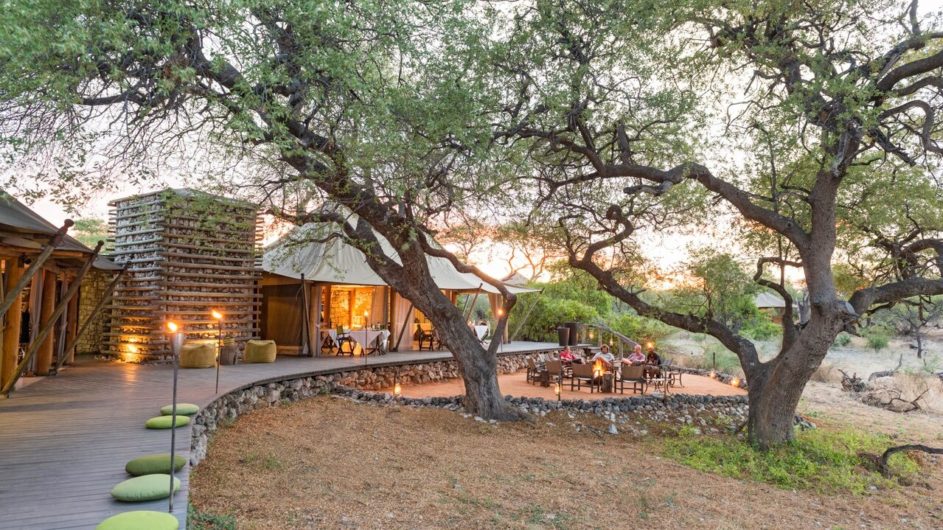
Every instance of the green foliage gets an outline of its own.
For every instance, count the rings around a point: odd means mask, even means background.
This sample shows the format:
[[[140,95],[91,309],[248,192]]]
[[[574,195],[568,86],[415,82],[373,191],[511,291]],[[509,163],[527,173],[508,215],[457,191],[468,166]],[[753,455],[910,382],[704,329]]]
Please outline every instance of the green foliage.
[[[876,351],[879,351],[886,348],[889,344],[890,333],[886,327],[878,325],[873,325],[866,329],[862,334],[867,341],[868,347]]]
[[[768,315],[758,310],[751,320],[747,321],[741,329],[741,333],[747,337],[756,340],[769,340],[782,334],[782,329],[781,325],[774,323]]]
[[[76,219],[74,225],[70,231],[70,235],[87,246],[94,248],[99,240],[106,241],[108,234],[108,226],[106,221],[95,218],[87,218],[85,219]]]
[[[562,298],[552,298],[544,296],[536,300],[536,306],[517,338],[539,341],[557,342],[556,328],[565,322],[591,322],[597,320],[600,316],[595,308],[577,300]],[[509,321],[510,329],[516,331],[525,308],[514,310]]]
[[[632,313],[626,312],[614,315],[608,320],[608,325],[614,330],[638,342],[657,342],[671,333],[673,329],[660,321],[639,316]]]
[[[842,332],[838,334],[833,342],[833,345],[843,347],[848,346],[851,342],[851,335],[845,332]]]
[[[218,515],[205,512],[196,507],[192,504],[188,505],[187,522],[187,527],[196,530],[236,530],[237,526],[236,517],[233,515]]]
[[[869,486],[890,487],[895,483],[877,473],[864,470],[858,452],[865,452],[878,455],[894,443],[889,437],[850,430],[834,431],[817,429],[809,431],[798,432],[793,442],[767,451],[760,451],[746,442],[730,436],[711,437],[684,435],[666,442],[664,452],[666,456],[696,469],[739,479],[746,479],[772,484],[785,489],[808,489],[823,493],[849,492],[859,494],[867,493]],[[889,464],[894,473],[905,478],[914,476],[919,471],[916,462],[906,455],[897,454],[891,457]]]

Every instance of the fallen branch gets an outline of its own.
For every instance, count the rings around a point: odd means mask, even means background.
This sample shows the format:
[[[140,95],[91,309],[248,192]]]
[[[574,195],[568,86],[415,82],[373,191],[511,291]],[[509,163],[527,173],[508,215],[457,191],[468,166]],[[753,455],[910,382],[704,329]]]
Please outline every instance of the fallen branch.
[[[851,376],[839,368],[839,371],[842,375],[842,380],[841,382],[843,390],[855,392],[862,392],[867,388],[867,384],[862,379],[858,377],[856,373]]]
[[[903,356],[901,353],[897,366],[893,370],[889,370],[874,372],[867,378],[869,382],[881,377],[888,377],[893,375],[901,369],[902,365],[902,360]]]
[[[943,454],[943,448],[935,448],[919,444],[907,444],[888,448],[882,455],[877,462],[880,472],[886,477],[891,477],[891,472],[888,466],[888,461],[891,456],[899,452],[912,451],[920,451],[931,454]]]

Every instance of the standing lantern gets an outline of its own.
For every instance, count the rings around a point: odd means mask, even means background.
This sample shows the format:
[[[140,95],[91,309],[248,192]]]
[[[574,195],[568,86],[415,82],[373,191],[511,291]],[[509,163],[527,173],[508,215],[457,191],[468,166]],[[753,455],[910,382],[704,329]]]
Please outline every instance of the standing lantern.
[[[173,358],[173,383],[171,417],[171,430],[170,466],[169,473],[170,477],[169,490],[169,501],[168,512],[172,514],[173,508],[175,457],[175,443],[177,399],[178,361],[179,355],[185,339],[184,333],[180,331],[177,324],[171,321],[167,323],[167,328],[170,335]]]
[[[218,394],[219,390],[219,379],[222,349],[223,345],[222,328],[223,314],[214,308],[211,312],[212,317],[217,321],[218,334],[217,341],[216,370],[216,382],[215,393]]]

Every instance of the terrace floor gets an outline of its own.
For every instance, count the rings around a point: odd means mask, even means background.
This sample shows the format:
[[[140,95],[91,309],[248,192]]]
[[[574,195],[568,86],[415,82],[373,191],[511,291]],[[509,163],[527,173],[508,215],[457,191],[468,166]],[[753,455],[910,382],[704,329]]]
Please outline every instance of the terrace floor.
[[[146,419],[159,414],[160,407],[171,402],[172,368],[168,365],[139,365],[82,358],[55,377],[27,379],[10,399],[0,399],[0,529],[27,529],[92,528],[110,515],[132,510],[167,510],[167,501],[127,504],[115,502],[110,495],[111,488],[125,479],[124,464],[137,456],[169,451],[170,431],[146,430],[143,425]],[[280,357],[274,364],[243,364],[222,367],[219,394],[215,393],[215,369],[180,370],[178,400],[204,406],[220,395],[257,383],[365,367],[449,359],[450,352],[403,352],[381,356],[308,358]],[[179,473],[183,490],[174,497],[174,512],[184,528],[187,508],[189,465]],[[504,353],[556,349],[556,344],[516,342],[503,346]],[[176,430],[176,452],[188,457],[191,435],[189,426]],[[506,394],[518,394],[526,386],[520,373],[521,383],[501,381]],[[462,392],[460,381],[440,388],[454,395]]]

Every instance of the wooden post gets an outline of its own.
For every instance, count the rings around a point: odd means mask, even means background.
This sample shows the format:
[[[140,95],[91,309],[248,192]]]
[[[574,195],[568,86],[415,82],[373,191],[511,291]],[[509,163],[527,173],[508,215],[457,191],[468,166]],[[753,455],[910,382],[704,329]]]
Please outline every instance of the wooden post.
[[[72,348],[64,350],[63,358],[57,360],[57,368],[64,363],[72,364],[74,361],[76,336],[78,328],[80,300],[81,296],[81,285],[80,287],[79,294],[71,299],[66,314],[67,328],[65,345],[73,344]]]
[[[91,323],[100,312],[105,305],[111,300],[113,293],[125,271],[127,266],[119,271],[104,292],[102,297],[86,318],[82,323],[74,337],[67,346],[67,351],[74,351],[79,341],[87,330]],[[61,361],[57,365],[57,369],[61,367]]]
[[[20,279],[12,288],[7,289],[6,296],[0,306],[0,318],[3,317],[20,294],[27,284],[31,282],[34,276],[51,256],[56,247],[60,244],[68,229],[74,224],[71,220],[67,219],[64,224],[51,239],[38,256],[34,259],[24,275]]]
[[[39,324],[41,329],[53,330],[57,317],[53,316],[56,303],[56,288],[57,276],[55,272],[46,270],[42,284],[40,316]],[[53,358],[53,333],[46,333],[42,339],[38,339],[39,346],[36,358],[36,374],[42,376],[49,374]]]
[[[22,320],[22,296],[17,295],[10,306],[3,332],[3,346],[0,377],[0,387],[6,384],[14,375],[16,366]],[[23,276],[25,269],[21,257],[6,259],[6,282],[5,291],[10,292]]]
[[[322,352],[321,343],[322,345],[322,310],[322,286],[319,284],[313,284],[314,291],[313,296],[315,305],[314,310],[310,317],[311,323],[310,327],[314,329],[313,337],[315,338],[313,355],[320,357]]]
[[[41,327],[29,347],[22,361],[17,366],[13,378],[5,383],[0,390],[0,394],[10,395],[18,378],[22,375],[26,367],[36,353],[49,336],[55,322],[65,310],[68,303],[78,290],[82,279],[90,268],[104,243],[100,240],[93,252],[77,274],[75,282],[71,285],[64,298],[57,304],[49,318],[43,318]],[[50,365],[51,363],[51,351],[50,353]]]

